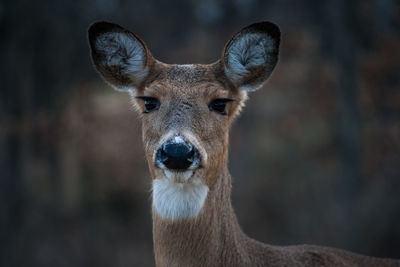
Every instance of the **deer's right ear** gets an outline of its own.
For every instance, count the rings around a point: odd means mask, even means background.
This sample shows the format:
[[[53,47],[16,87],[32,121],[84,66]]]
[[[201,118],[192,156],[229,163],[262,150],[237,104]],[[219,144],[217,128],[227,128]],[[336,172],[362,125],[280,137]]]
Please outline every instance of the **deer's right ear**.
[[[222,57],[224,72],[227,77],[237,88],[248,91],[253,91],[258,89],[265,82],[272,72],[278,60],[279,47],[280,41],[280,30],[275,24],[268,22],[259,22],[246,27],[236,34],[226,45]]]
[[[153,59],[144,42],[131,32],[116,24],[105,22],[96,22],[89,27],[88,34],[89,42],[91,50],[91,56],[96,69],[105,80],[115,89],[119,91],[129,92],[130,94],[134,94],[136,89],[146,78],[149,72],[150,66]]]

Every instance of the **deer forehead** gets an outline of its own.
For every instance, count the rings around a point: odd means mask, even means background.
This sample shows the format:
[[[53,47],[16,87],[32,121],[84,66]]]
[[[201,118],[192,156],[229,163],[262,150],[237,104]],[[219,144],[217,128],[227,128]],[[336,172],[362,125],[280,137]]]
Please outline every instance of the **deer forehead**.
[[[163,97],[163,96],[172,98],[176,100],[183,99],[195,101],[204,98],[228,97],[234,94],[229,90],[229,86],[217,78],[212,67],[213,66],[196,64],[186,64],[182,65],[164,65],[162,70],[157,73],[157,79],[153,81],[144,88],[143,94],[146,94]]]

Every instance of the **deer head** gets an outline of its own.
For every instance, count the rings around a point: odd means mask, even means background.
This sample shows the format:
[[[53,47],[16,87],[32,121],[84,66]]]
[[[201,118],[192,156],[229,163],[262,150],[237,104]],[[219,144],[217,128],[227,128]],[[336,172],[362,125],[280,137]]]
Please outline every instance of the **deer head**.
[[[106,22],[96,22],[89,28],[89,40],[92,58],[95,67],[105,81],[118,91],[128,92],[136,109],[141,115],[144,147],[153,182],[153,207],[159,216],[169,219],[192,218],[197,216],[201,211],[208,193],[227,170],[228,138],[230,125],[243,106],[249,92],[259,89],[271,74],[278,60],[280,32],[277,26],[269,22],[256,23],[244,28],[229,40],[222,53],[221,59],[211,64],[181,65],[165,64],[154,59],[143,41],[133,33],[118,25]]]

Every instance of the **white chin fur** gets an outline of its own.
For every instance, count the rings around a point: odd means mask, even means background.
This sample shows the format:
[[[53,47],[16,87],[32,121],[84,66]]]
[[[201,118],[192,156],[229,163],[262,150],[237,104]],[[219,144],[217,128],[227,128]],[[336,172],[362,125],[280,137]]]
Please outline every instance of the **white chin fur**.
[[[203,184],[199,178],[193,177],[190,182],[182,183],[176,183],[173,179],[169,179],[169,177],[162,178],[153,180],[152,195],[154,208],[158,215],[164,218],[173,220],[187,218],[195,218],[201,211],[207,196],[209,190],[207,186]]]

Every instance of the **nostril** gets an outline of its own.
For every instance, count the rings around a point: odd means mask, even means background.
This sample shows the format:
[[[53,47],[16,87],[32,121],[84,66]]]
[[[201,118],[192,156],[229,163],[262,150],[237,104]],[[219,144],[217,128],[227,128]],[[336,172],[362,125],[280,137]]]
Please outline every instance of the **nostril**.
[[[159,161],[163,163],[167,161],[168,160],[168,156],[163,148],[159,150],[159,158],[158,156]]]
[[[195,154],[195,149],[194,151],[193,147],[187,156],[187,161],[191,162],[192,163],[194,162],[195,156],[194,158]]]
[[[198,154],[197,150],[192,144],[182,143],[164,143],[161,147],[157,153],[157,160],[162,163],[169,169],[183,170],[189,168],[196,160],[196,154]]]

